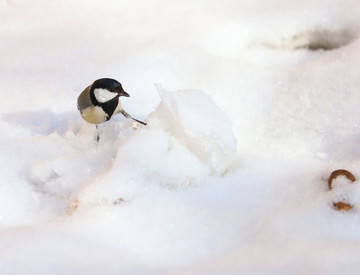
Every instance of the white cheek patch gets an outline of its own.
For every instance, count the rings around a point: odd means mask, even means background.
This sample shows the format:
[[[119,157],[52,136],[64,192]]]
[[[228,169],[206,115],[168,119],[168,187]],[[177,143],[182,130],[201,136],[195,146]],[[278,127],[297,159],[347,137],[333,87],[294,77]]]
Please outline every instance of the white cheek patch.
[[[111,92],[106,89],[96,88],[98,89],[94,89],[94,93],[95,97],[99,103],[104,103],[116,97],[117,95],[117,93],[115,93]]]

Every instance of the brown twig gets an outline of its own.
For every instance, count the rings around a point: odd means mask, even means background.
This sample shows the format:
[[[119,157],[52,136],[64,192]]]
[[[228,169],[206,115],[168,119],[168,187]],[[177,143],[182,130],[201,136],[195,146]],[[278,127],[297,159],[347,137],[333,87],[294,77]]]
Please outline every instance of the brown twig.
[[[113,202],[114,205],[118,205],[123,203],[126,201],[122,198],[120,198],[116,200]]]
[[[356,179],[352,173],[348,171],[343,169],[339,169],[332,172],[328,180],[328,186],[330,191],[332,188],[332,184],[333,180],[337,178],[337,177],[341,175],[344,176],[351,181],[354,182]]]
[[[337,202],[335,203],[334,201],[333,206],[334,208],[339,211],[348,211],[352,209],[353,207],[352,205],[345,203],[341,202]]]
[[[79,200],[75,200],[73,201],[72,201],[66,212],[68,216],[69,215],[72,215],[78,207],[79,203]]]

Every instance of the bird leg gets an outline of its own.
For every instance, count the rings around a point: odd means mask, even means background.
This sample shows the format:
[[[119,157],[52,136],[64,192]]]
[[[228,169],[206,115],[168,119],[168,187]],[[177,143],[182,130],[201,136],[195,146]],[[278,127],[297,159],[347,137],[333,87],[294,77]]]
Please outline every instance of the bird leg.
[[[99,135],[99,131],[97,123],[96,126],[96,141],[99,142],[100,136]]]
[[[139,123],[145,125],[147,125],[147,123],[141,121],[134,118],[130,115],[124,110],[119,111],[127,118],[130,118]]]

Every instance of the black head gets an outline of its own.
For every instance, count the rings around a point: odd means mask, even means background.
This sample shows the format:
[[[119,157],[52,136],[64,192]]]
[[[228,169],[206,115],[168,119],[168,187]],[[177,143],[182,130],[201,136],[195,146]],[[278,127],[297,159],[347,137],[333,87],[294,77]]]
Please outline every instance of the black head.
[[[108,78],[102,78],[97,80],[96,80],[93,84],[91,88],[92,90],[97,89],[105,89],[113,93],[115,93],[119,96],[131,97],[130,96],[127,92],[126,93],[123,89],[121,83],[120,84],[117,80]]]

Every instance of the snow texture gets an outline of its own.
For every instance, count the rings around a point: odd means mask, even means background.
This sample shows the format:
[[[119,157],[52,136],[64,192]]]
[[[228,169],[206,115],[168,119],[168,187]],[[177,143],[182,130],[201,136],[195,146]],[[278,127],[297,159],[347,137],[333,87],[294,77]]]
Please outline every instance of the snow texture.
[[[293,0],[166,1],[162,0],[136,1],[3,0],[0,4],[0,28],[2,56],[0,60],[0,274],[356,274],[360,272],[359,254],[360,226],[360,93],[360,11],[356,0],[297,1]],[[121,99],[123,108],[135,118],[147,122],[145,127],[119,114],[99,127],[100,141],[96,141],[97,131],[94,126],[83,121],[76,107],[76,99],[82,90],[98,78],[116,78],[132,97]],[[331,172],[338,169],[350,170],[357,179],[353,182],[341,175],[335,179],[330,190],[327,182]],[[337,211],[333,205],[338,202],[351,205],[350,211]]]

